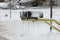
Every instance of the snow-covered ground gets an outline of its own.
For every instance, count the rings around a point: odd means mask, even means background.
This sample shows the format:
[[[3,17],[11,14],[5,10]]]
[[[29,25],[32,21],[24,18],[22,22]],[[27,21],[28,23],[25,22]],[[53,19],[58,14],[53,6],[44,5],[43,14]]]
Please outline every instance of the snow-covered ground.
[[[4,10],[6,9],[1,9],[0,12],[0,39],[1,37],[4,38],[3,37],[7,39],[5,40],[60,40],[60,33],[58,32],[54,29],[53,29],[51,33],[49,28],[51,27],[50,26],[43,22],[37,21],[38,22],[26,21],[21,21],[20,16],[20,12],[23,11],[27,11],[25,10],[30,11],[32,11],[35,15],[33,16],[37,16],[38,13],[42,12],[44,15],[43,19],[44,18],[50,18],[50,10],[48,7],[47,9],[43,8],[45,9],[31,9],[21,10],[17,9],[19,10],[11,10],[11,20],[10,17],[10,10],[8,9]],[[60,11],[59,12],[60,8],[56,8],[58,9],[53,9],[53,19],[55,19],[60,22],[60,18],[59,20],[60,17],[60,13],[59,15]],[[56,26],[59,27],[59,26],[54,23],[52,24]],[[9,15],[7,17],[4,15]],[[1,39],[0,40],[4,40],[5,39]]]

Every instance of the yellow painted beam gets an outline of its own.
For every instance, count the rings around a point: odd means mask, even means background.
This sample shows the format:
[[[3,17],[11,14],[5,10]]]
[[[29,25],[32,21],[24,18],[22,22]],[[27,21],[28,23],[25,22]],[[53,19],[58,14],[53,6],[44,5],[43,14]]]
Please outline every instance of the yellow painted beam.
[[[60,25],[60,23],[57,21],[53,19],[50,19],[38,18],[37,22],[38,21],[50,21],[54,22],[59,25]]]
[[[60,29],[57,28],[52,25],[53,24],[48,23],[48,21],[51,22],[49,21],[54,22],[60,26],[60,23],[57,21],[53,19],[49,19],[41,18],[36,19],[38,20],[32,19],[26,19],[22,21],[34,21],[32,22],[38,21],[42,21],[48,24],[49,26],[50,24],[50,28],[51,27],[58,31],[59,33],[60,31]]]
[[[58,31],[59,33],[60,31],[60,29],[59,29],[55,27],[51,24],[45,21],[43,22],[48,23],[46,24],[50,25],[50,27],[51,27]]]
[[[26,19],[22,21],[50,21],[54,22],[59,25],[60,25],[60,23],[57,21],[53,19],[49,19],[41,18],[36,19],[38,20],[32,19]]]

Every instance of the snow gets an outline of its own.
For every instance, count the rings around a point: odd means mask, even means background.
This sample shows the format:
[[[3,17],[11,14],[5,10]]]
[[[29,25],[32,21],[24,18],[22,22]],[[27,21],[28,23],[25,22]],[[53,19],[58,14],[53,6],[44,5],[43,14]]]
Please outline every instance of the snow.
[[[47,26],[44,24],[44,25],[42,25],[42,23],[38,24],[38,22],[34,23],[33,22],[24,22],[24,23],[20,21],[10,21],[10,22],[2,22],[0,23],[2,26],[0,30],[1,30],[0,35],[7,36],[7,37],[12,37],[13,39],[16,39],[16,40],[18,39],[18,40],[20,40],[19,38],[22,36],[24,37],[24,36],[29,36],[30,35],[32,36],[33,35],[37,36],[37,35],[39,35],[43,33],[43,34],[47,32],[48,33],[49,32],[49,29],[44,28]],[[37,25],[43,26],[42,28],[38,26]],[[49,28],[48,26],[47,28]],[[33,25],[34,24],[34,25]],[[36,24],[37,24],[37,25]],[[41,25],[40,24],[41,24]],[[44,26],[45,25],[45,26]]]
[[[7,3],[1,3],[0,1],[0,8],[9,8],[9,5],[8,7],[9,3],[10,2]]]
[[[20,16],[20,12],[28,10],[26,11],[31,11],[36,14],[33,16],[37,16],[37,14],[35,13],[39,12],[37,13],[43,12],[44,16],[44,18],[50,18],[50,9],[48,8],[46,9],[33,9],[19,10],[20,9],[16,10],[11,10],[11,20],[10,17],[10,10],[8,9],[5,10],[5,9],[0,10],[0,36],[5,38],[9,40],[59,40],[60,38],[60,33],[58,32],[54,29],[53,28],[51,33],[49,27],[50,29],[50,26],[43,22],[37,21],[38,22],[26,21],[21,21]],[[60,17],[59,13],[60,13],[59,9],[60,10],[58,7],[57,9],[53,9],[53,19],[55,19],[59,22],[60,22],[59,19],[60,21],[59,17]],[[59,26],[54,23],[53,24],[53,25],[59,27]],[[5,15],[8,15],[6,18]],[[48,12],[47,13],[47,11],[48,11]],[[57,15],[57,13],[58,13],[58,14]],[[1,40],[1,39],[0,38],[0,40]]]

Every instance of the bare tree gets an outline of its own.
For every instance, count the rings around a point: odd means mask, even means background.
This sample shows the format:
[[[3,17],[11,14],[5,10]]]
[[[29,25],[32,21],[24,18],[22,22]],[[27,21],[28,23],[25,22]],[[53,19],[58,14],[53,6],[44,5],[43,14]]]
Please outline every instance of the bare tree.
[[[42,6],[43,5],[45,1],[48,1],[46,0],[37,0],[38,5]]]
[[[40,1],[45,2],[47,0],[37,0]]]
[[[4,2],[4,0],[0,0],[0,2]]]

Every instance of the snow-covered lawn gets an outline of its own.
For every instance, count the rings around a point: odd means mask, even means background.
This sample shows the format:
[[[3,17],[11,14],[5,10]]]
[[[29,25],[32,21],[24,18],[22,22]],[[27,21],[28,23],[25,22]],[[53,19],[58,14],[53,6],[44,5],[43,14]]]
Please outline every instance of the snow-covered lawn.
[[[26,21],[21,21],[20,18],[20,11],[23,11],[21,10],[13,10],[11,11],[12,15],[11,16],[11,20],[10,17],[10,10],[6,9],[8,10],[0,10],[0,36],[5,38],[9,40],[60,40],[60,33],[58,32],[54,29],[53,29],[51,33],[50,31],[50,26],[46,24],[44,22],[36,21],[38,22]],[[50,14],[49,9],[42,9],[44,10],[40,9],[42,10],[37,9],[35,10],[31,9],[27,9],[25,10],[35,11],[39,11],[44,13],[44,18],[49,18],[50,17],[49,14],[49,12]],[[55,19],[59,21],[60,23],[60,18],[59,20],[60,15],[59,13],[60,13],[60,11],[59,11],[60,9],[53,9],[55,10],[57,10],[53,12],[54,16],[53,14],[53,19]],[[9,17],[5,17],[6,13],[8,16]],[[57,26],[54,22],[53,25]],[[57,14],[55,13],[58,12]],[[47,11],[48,11],[48,12],[47,13]],[[0,38],[0,40],[1,40],[1,39]],[[58,15],[58,14],[59,14],[59,15]]]
[[[59,40],[60,36],[59,32],[58,32],[55,30],[54,30],[51,32],[50,33],[49,26],[50,25],[48,25],[43,22],[33,22],[35,23],[31,22],[26,21],[28,22],[23,21],[25,22],[23,22],[19,20],[20,21],[12,21],[0,22],[0,34],[1,36],[6,38],[10,40],[57,40],[55,39]]]

